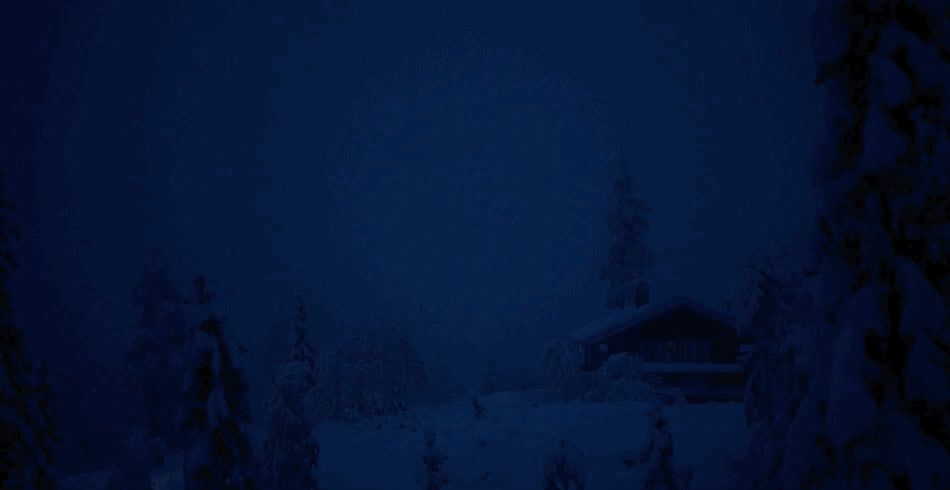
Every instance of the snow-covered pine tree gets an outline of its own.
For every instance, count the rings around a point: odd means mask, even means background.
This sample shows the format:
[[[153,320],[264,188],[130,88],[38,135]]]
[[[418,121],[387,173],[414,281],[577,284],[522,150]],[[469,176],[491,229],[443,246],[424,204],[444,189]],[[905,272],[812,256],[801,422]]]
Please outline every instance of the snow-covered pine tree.
[[[816,19],[816,58],[819,64],[819,80],[826,88],[826,109],[830,129],[820,162],[824,191],[818,238],[824,301],[814,379],[790,431],[784,476],[788,488],[950,488],[950,257],[950,12],[945,1],[862,1],[829,0],[818,4]]]
[[[236,361],[235,351],[223,332],[224,321],[211,312],[194,332],[184,386],[183,428],[185,435],[185,454],[183,472],[186,490],[248,490],[256,487],[257,481],[253,459],[251,440],[247,432],[251,419],[247,396],[247,385]],[[207,306],[213,296],[204,277],[195,280],[197,304]]]
[[[623,308],[634,304],[636,285],[644,276],[651,263],[651,257],[644,240],[649,225],[648,218],[651,210],[640,194],[640,190],[623,154],[619,153],[614,159],[613,164],[614,177],[611,204],[608,219],[608,224],[611,237],[607,260],[601,270],[601,277],[608,281],[608,289],[605,303],[608,308]]]
[[[7,212],[14,207],[0,195],[0,488],[32,489],[49,489],[55,487],[50,471],[55,432],[50,413],[51,392],[43,370],[37,369],[24,354],[23,333],[13,322],[11,300],[7,285],[11,273],[16,266],[13,253],[13,244],[19,237],[18,230],[7,220]]]
[[[318,467],[319,445],[315,436],[305,400],[312,386],[308,380],[311,372],[305,363],[297,361],[289,361],[279,366],[277,376],[270,389],[268,404],[268,433],[262,449],[261,477],[265,488],[275,489],[292,488],[304,490],[319,488],[316,472]]]
[[[177,449],[181,443],[181,432],[175,421],[177,411],[181,404],[181,384],[186,343],[186,330],[182,298],[175,286],[170,267],[164,254],[158,250],[151,250],[134,291],[134,304],[139,310],[139,317],[124,362],[124,382],[133,401],[132,420],[133,431],[144,428],[143,436],[161,444],[151,443],[147,445],[157,449],[143,461],[149,468],[161,464],[166,451]]]
[[[316,472],[318,467],[319,445],[312,428],[308,399],[315,386],[315,367],[317,363],[317,353],[310,336],[310,318],[303,292],[298,289],[295,295],[296,320],[293,328],[289,360],[278,365],[276,376],[271,386],[267,406],[268,419],[267,423],[268,433],[262,449],[261,477],[265,487],[276,490],[287,488],[310,490],[319,488]]]

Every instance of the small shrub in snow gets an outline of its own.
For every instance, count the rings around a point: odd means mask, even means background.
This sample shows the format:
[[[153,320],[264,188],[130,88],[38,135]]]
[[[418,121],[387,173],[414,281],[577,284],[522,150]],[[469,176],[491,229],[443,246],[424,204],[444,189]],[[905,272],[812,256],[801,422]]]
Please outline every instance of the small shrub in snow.
[[[688,490],[693,476],[691,468],[681,469],[675,468],[673,464],[673,442],[669,423],[663,412],[662,407],[656,407],[652,412],[649,419],[651,426],[650,439],[647,446],[643,450],[639,459],[640,464],[647,464],[647,473],[643,488],[645,490]]]
[[[420,482],[422,490],[440,490],[448,483],[448,479],[444,472],[443,467],[445,463],[446,457],[444,453],[437,445],[437,437],[435,431],[426,431],[424,438],[425,447],[422,453],[423,475]]]
[[[586,486],[587,475],[585,465],[585,456],[579,447],[567,440],[560,439],[556,448],[547,456],[543,466],[542,485],[542,490],[584,490]]]
[[[611,356],[592,376],[591,388],[584,394],[583,399],[590,402],[609,402],[631,400],[653,400],[657,398],[652,386],[645,381],[642,376],[642,362],[639,357],[622,353]]]

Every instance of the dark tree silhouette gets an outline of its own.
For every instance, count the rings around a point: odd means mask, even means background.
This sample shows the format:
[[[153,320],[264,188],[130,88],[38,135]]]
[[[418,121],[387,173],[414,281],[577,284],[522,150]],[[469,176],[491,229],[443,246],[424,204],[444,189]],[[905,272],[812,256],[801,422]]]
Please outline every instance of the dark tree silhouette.
[[[56,436],[50,412],[51,392],[43,369],[36,368],[24,354],[23,332],[13,323],[11,297],[7,288],[10,275],[16,266],[13,251],[14,242],[19,239],[19,231],[7,220],[7,215],[14,207],[0,195],[0,488],[21,489],[49,489],[55,486],[49,470],[52,460],[52,447]]]
[[[614,176],[611,207],[608,218],[608,224],[611,237],[607,261],[601,269],[601,277],[608,281],[608,289],[605,303],[608,308],[623,308],[634,304],[637,284],[644,276],[651,263],[651,258],[644,239],[649,226],[648,217],[651,209],[640,195],[640,191],[623,154],[618,154],[613,162]]]
[[[135,305],[139,310],[139,318],[124,361],[125,382],[133,401],[133,432],[142,427],[150,449],[144,462],[150,466],[161,464],[166,451],[177,449],[181,443],[181,433],[175,421],[175,416],[181,404],[181,380],[184,373],[183,358],[187,340],[182,298],[175,287],[167,261],[161,251],[151,251],[134,292]]]
[[[256,488],[257,482],[250,438],[247,432],[251,419],[247,396],[247,385],[241,371],[237,366],[233,347],[224,334],[224,321],[210,312],[195,332],[185,379],[183,426],[185,434],[185,457],[182,465],[186,490],[250,490]],[[208,306],[214,296],[203,276],[195,280],[197,304]]]
[[[945,2],[898,0],[869,2],[833,0],[818,3],[815,40],[820,82],[827,88],[828,137],[819,166],[824,190],[818,233],[821,278],[825,284],[814,380],[792,426],[786,460],[785,484],[790,488],[950,488],[950,240],[950,45],[950,10]]]

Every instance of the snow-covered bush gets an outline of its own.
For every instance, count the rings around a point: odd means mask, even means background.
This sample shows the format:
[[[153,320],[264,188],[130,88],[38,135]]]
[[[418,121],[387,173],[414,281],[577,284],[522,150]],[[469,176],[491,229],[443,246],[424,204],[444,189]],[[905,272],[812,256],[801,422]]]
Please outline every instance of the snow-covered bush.
[[[446,459],[445,453],[437,445],[437,437],[435,431],[426,431],[424,435],[424,448],[421,459],[423,464],[422,471],[419,480],[420,485],[423,490],[441,490],[449,481],[443,469]]]
[[[638,462],[647,466],[647,472],[643,486],[643,490],[688,490],[693,477],[691,468],[676,468],[673,463],[673,442],[670,426],[661,406],[656,406],[651,412],[649,417],[650,429],[650,438],[647,445],[642,451]]]
[[[314,397],[316,414],[322,418],[341,420],[353,420],[366,417],[395,414],[406,409],[411,398],[421,392],[426,383],[426,371],[418,353],[412,345],[405,328],[399,325],[388,325],[368,329],[360,335],[344,339],[333,353],[324,360],[319,369]]]
[[[542,474],[541,489],[546,490],[584,490],[587,483],[587,473],[585,456],[582,450],[574,443],[562,438],[558,442],[556,447],[547,455],[542,468]]]
[[[544,355],[545,380],[548,389],[555,395],[564,400],[572,400],[581,396],[588,390],[590,382],[590,375],[582,370],[583,357],[581,347],[576,343],[564,341],[554,341],[546,347]]]
[[[633,355],[626,353],[619,353],[611,356],[599,367],[597,373],[598,381],[627,379],[638,380],[643,378],[643,363],[639,356]]]
[[[657,397],[652,386],[643,378],[642,369],[642,362],[639,357],[624,353],[620,353],[612,356],[590,376],[591,381],[589,390],[583,395],[583,400],[591,402],[609,402],[631,400],[655,400]]]

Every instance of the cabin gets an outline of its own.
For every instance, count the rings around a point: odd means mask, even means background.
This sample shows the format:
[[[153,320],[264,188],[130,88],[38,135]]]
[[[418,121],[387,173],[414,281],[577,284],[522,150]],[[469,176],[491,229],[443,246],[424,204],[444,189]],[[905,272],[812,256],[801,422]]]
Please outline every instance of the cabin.
[[[649,304],[646,285],[639,287],[635,303],[581,329],[570,335],[583,351],[583,370],[594,371],[614,354],[627,353],[638,356],[643,360],[645,374],[661,386],[676,387],[682,390],[688,402],[742,400],[747,375],[741,357],[746,354],[746,346],[741,344],[735,325],[735,320],[729,313],[712,308],[685,297],[678,297],[660,304]]]

